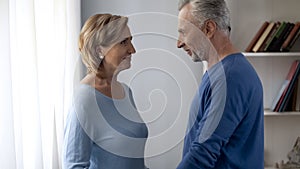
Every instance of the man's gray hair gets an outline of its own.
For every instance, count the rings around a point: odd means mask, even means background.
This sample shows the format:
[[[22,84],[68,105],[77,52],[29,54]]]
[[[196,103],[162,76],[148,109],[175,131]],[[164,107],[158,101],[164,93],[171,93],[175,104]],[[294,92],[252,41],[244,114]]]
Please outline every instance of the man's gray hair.
[[[189,3],[191,3],[192,7],[192,14],[199,23],[201,25],[208,19],[210,19],[216,22],[217,26],[222,30],[229,31],[229,33],[231,29],[230,24],[230,15],[229,10],[226,4],[225,0],[179,0],[178,7],[179,12],[183,7]]]

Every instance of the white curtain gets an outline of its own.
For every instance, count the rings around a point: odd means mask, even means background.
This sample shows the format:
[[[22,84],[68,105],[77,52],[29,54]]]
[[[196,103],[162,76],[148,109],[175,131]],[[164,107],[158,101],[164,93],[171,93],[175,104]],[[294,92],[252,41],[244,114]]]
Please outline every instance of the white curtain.
[[[80,80],[80,69],[76,69],[76,66],[79,61],[79,54],[77,48],[77,43],[80,27],[80,0],[0,0],[0,7],[0,74],[1,81],[0,86],[0,168],[15,169],[57,169],[61,168],[61,154],[63,139],[63,133],[64,121],[71,98],[73,85]]]

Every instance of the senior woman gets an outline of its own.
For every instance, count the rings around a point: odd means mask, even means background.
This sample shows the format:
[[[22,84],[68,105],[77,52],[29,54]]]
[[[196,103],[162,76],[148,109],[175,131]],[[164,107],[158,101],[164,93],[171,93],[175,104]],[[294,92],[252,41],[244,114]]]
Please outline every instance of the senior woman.
[[[87,74],[81,81],[80,85],[76,87],[74,92],[73,101],[67,117],[65,129],[63,157],[63,166],[67,169],[79,168],[100,169],[145,169],[144,154],[145,144],[148,134],[148,130],[135,106],[130,88],[117,80],[118,74],[123,70],[130,68],[132,55],[136,52],[134,47],[131,42],[132,38],[129,28],[127,24],[129,18],[122,16],[107,14],[97,14],[90,17],[85,23],[82,28],[79,39],[79,49],[81,53],[82,59],[87,69]]]

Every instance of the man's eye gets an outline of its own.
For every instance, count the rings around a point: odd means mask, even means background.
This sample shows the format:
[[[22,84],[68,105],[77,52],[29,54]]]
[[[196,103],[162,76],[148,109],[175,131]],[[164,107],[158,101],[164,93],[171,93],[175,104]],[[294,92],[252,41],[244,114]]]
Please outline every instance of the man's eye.
[[[182,29],[181,31],[180,29],[179,34],[184,35],[185,35],[185,33]]]

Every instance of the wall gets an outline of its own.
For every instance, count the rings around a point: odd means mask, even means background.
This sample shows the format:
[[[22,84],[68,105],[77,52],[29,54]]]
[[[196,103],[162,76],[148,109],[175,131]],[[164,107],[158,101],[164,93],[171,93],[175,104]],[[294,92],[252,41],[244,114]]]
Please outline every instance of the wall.
[[[158,0],[147,1],[135,0],[99,0],[95,1],[89,0],[83,0],[81,9],[82,13],[82,24],[90,16],[96,13],[111,13],[129,16],[129,25],[133,38],[133,43],[137,51],[132,58],[132,67],[120,74],[119,80],[128,84],[133,90],[134,97],[138,108],[149,129],[149,137],[146,147],[146,162],[148,167],[152,169],[174,169],[181,160],[182,143],[185,131],[189,108],[192,99],[202,76],[203,71],[203,67],[202,63],[193,63],[188,55],[180,49],[176,49],[177,35],[177,1],[171,0],[166,0],[162,1]]]

